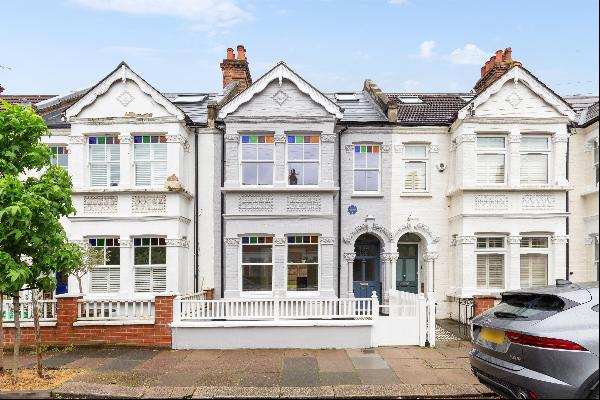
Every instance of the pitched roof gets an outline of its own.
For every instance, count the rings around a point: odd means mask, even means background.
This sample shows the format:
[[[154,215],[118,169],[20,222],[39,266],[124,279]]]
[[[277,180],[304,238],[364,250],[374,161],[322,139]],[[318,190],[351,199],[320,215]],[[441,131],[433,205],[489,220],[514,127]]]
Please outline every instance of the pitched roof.
[[[51,98],[56,97],[56,95],[0,95],[0,100],[4,100],[11,104],[18,104],[30,106]]]
[[[340,121],[343,122],[355,123],[378,122],[386,122],[387,118],[380,108],[375,104],[368,94],[363,91],[359,92],[351,92],[329,93],[325,94],[325,96],[335,103],[343,110],[343,115]],[[350,95],[355,98],[351,100],[344,100],[338,95]]]
[[[586,126],[594,122],[598,119],[598,106],[599,96],[564,96],[563,98],[570,104],[577,114],[577,125],[582,126]]]
[[[388,96],[397,102],[398,106],[398,116],[397,123],[401,125],[450,125],[454,120],[458,111],[463,108],[474,95],[470,93],[387,93]]]

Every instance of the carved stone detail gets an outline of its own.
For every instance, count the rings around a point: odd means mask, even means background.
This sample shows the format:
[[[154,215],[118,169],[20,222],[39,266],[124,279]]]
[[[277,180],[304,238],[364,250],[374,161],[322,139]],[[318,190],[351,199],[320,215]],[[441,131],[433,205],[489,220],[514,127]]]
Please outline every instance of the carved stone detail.
[[[68,140],[70,144],[85,144],[86,140],[86,137],[84,136],[69,136]]]
[[[475,196],[475,208],[479,210],[483,210],[498,209],[502,210],[504,209],[508,209],[508,196],[504,194],[483,194]]]
[[[354,239],[364,233],[369,233],[373,232],[378,233],[383,237],[389,239],[387,240],[392,240],[392,233],[386,228],[378,224],[372,223],[364,223],[354,227],[354,229],[345,236],[343,237],[343,241],[348,244],[353,243]]]
[[[436,260],[439,256],[439,254],[440,253],[431,251],[429,252],[425,252],[423,255],[423,259],[427,262]]]
[[[273,241],[274,245],[281,246],[286,244],[286,239],[282,237],[275,237]]]
[[[520,143],[522,138],[522,135],[518,134],[513,134],[515,135],[508,135],[509,143]]]
[[[166,142],[169,143],[185,143],[186,139],[181,135],[175,134],[169,134],[171,135],[166,135]]]
[[[287,208],[286,208],[288,212],[316,212],[321,211],[321,200],[320,196],[311,195],[303,194],[298,195],[291,195],[287,197]]]
[[[585,245],[591,245],[599,243],[599,236],[596,232],[596,234],[590,234],[584,239]]]
[[[344,253],[344,255],[343,256],[345,261],[349,262],[353,262],[355,260],[356,254],[354,253]]]
[[[384,261],[391,262],[393,263],[397,261],[399,257],[398,253],[382,253],[381,255],[381,259]]]
[[[430,145],[429,149],[430,153],[439,153],[440,147],[439,145]]]
[[[403,153],[404,149],[404,145],[400,145],[402,144],[398,145],[394,145],[394,152],[397,153]]]
[[[133,141],[130,139],[132,139],[131,135],[127,134],[123,134],[119,135],[119,140],[121,144],[129,144]]]
[[[189,241],[186,239],[168,239],[168,237],[165,241],[167,247],[179,247],[188,248],[189,246]]]
[[[129,91],[125,90],[115,98],[119,101],[123,107],[127,107],[135,98]]]
[[[336,136],[332,134],[325,134],[321,135],[321,142],[326,143],[334,143],[336,138]]]
[[[124,248],[128,248],[132,247],[132,240],[128,239],[120,239],[119,241],[120,247]]]
[[[275,143],[286,143],[286,135],[284,134],[276,134],[275,133],[274,138]]]
[[[280,106],[281,106],[289,99],[289,95],[282,90],[280,88],[272,97],[273,101],[275,102]]]
[[[406,223],[398,228],[395,232],[393,236],[395,243],[400,239],[400,237],[406,233],[414,232],[419,233],[431,244],[435,244],[439,242],[440,238],[439,236],[435,235],[429,226],[423,223],[415,223],[415,218],[409,216]]]
[[[273,209],[273,197],[269,195],[245,194],[239,195],[238,206],[238,211],[243,212],[251,211],[256,212],[271,212]]]
[[[459,144],[466,142],[475,142],[477,137],[475,134],[463,134],[456,137],[456,143]]]
[[[523,100],[521,96],[515,91],[513,91],[506,97],[505,101],[509,103],[512,107],[516,109],[522,101]]]
[[[551,237],[552,243],[557,244],[564,244],[568,243],[569,237],[566,235],[557,235]]]
[[[335,243],[335,238],[333,237],[321,237],[320,239],[320,243],[323,245],[334,245]]]
[[[457,243],[462,244],[475,244],[477,240],[477,237],[475,236],[457,236]]]
[[[239,135],[235,134],[225,134],[224,137],[225,142],[235,142],[235,143],[239,142]]]
[[[555,143],[567,143],[568,141],[568,135],[553,135],[552,138],[552,142]]]
[[[85,195],[84,198],[84,213],[116,213],[118,210],[118,196],[114,195]]]
[[[154,194],[152,195],[132,195],[132,213],[166,213],[166,194]]]
[[[524,193],[521,198],[521,204],[523,209],[553,209],[556,204],[556,199],[553,194],[541,193]]]
[[[345,145],[345,151],[348,153],[350,153],[354,151],[354,145]]]
[[[385,144],[381,146],[381,152],[384,153],[389,153],[391,150],[391,145],[390,145]]]
[[[522,236],[518,235],[510,235],[512,236],[508,236],[508,240],[509,244],[520,244],[521,242]]]
[[[239,245],[240,239],[236,237],[237,238],[224,238],[224,244],[229,247],[238,247]]]

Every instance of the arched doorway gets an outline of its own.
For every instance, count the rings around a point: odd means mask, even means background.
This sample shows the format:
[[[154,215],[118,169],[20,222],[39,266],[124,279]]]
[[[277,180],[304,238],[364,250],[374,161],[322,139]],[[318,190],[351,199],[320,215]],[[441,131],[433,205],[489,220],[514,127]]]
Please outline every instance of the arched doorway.
[[[364,298],[371,297],[373,291],[377,292],[377,296],[381,299],[380,258],[380,251],[381,245],[378,238],[370,234],[363,234],[356,239],[355,244],[355,258],[353,264],[353,290],[355,298]]]
[[[396,265],[396,279],[395,288],[398,290],[413,293],[419,293],[419,258],[421,242],[421,238],[417,234],[411,233],[406,233],[399,238],[398,245],[398,259]]]

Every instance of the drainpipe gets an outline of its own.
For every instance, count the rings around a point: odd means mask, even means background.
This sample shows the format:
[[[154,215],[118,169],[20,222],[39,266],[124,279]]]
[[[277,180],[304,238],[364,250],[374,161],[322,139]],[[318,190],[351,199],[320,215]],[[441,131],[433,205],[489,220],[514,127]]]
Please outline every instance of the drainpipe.
[[[224,273],[225,275],[224,260],[224,215],[224,194],[220,189],[220,234],[221,238],[220,245],[220,262],[221,266],[220,283],[220,298],[224,298],[224,284],[225,280]],[[221,178],[220,187],[224,187],[224,176],[225,154],[225,132],[224,128],[222,128],[215,126],[221,133],[221,164],[220,162]]]
[[[194,204],[194,216],[193,214],[194,222],[194,269],[194,293],[198,293],[200,288],[199,287],[199,258],[198,253],[199,249],[198,240],[198,222],[199,224],[198,211],[199,211],[198,202],[199,195],[198,190],[199,186],[198,181],[198,150],[199,146],[198,137],[198,128],[195,129],[194,146],[194,197],[195,195]]]
[[[566,249],[566,255],[565,259],[566,269],[566,275],[565,279],[570,281],[570,244],[567,238]],[[568,214],[570,210],[569,201],[569,191],[567,190],[565,194],[566,200],[566,212],[567,214],[566,219],[566,223],[565,232],[568,238],[570,227],[570,218]],[[570,138],[567,139],[566,160],[566,177],[567,183],[569,180],[569,160],[570,142]]]
[[[338,230],[337,234],[338,256],[338,274],[337,278],[338,298],[341,298],[341,272],[342,258],[343,260],[341,241],[342,240],[341,233],[341,221],[342,187],[341,173],[342,167],[342,162],[341,158],[342,152],[341,150],[342,146],[342,135],[348,128],[347,124],[338,134],[339,139],[338,148],[338,184],[339,188],[338,197],[338,220],[337,226]]]

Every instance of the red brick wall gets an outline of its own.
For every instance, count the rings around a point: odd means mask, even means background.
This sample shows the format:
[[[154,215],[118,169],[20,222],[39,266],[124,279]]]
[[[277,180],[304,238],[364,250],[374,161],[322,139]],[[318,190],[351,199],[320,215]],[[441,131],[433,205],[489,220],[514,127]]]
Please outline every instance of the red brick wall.
[[[57,298],[57,317],[56,326],[40,327],[42,345],[98,345],[102,344],[117,345],[149,346],[154,347],[171,347],[171,329],[169,325],[172,321],[173,315],[173,296],[155,296],[155,323],[138,325],[96,325],[76,326],[72,325],[77,319],[77,297],[67,297]],[[34,327],[21,327],[21,346],[34,346]],[[5,345],[11,346],[14,342],[15,329],[4,327],[4,339]]]
[[[495,306],[497,299],[492,296],[473,296],[474,310],[474,316],[479,315],[491,308]]]

